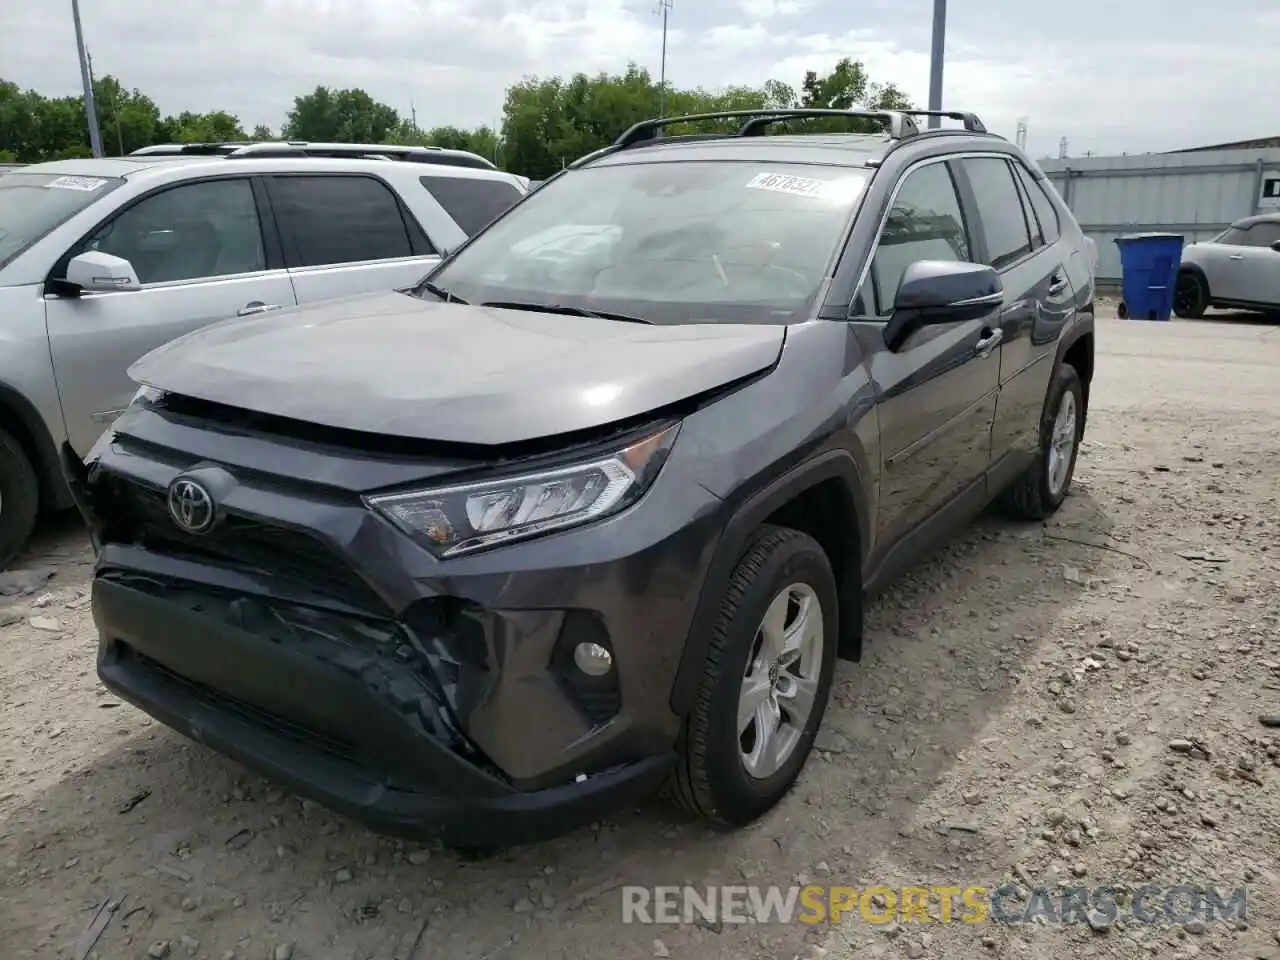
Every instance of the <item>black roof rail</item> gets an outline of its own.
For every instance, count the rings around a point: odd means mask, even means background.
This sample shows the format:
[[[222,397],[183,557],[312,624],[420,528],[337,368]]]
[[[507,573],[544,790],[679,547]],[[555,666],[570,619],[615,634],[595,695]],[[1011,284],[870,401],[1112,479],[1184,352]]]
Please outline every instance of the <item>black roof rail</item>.
[[[656,118],[635,124],[615,141],[613,148],[619,150],[658,139],[665,127],[675,124],[738,118],[752,118],[735,133],[726,136],[753,136],[758,129],[771,123],[800,119],[839,118],[874,119],[885,123],[890,138],[896,140],[912,136],[919,132],[913,120],[903,111],[881,110],[852,110],[820,108],[783,108],[774,109],[735,110],[701,114]]]
[[[961,111],[940,111],[905,109],[900,112],[912,117],[936,117],[961,121],[966,131],[977,133],[988,133],[987,129],[977,115],[971,112]]]

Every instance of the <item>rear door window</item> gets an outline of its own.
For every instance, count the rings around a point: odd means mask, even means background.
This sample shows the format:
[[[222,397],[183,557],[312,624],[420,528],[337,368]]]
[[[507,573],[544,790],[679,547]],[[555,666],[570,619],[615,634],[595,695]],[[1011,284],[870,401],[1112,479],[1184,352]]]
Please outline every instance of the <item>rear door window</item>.
[[[367,176],[325,176],[275,176],[269,180],[272,203],[289,267],[305,267],[409,257],[416,254],[396,196],[381,180]]]
[[[424,187],[463,231],[469,236],[478,232],[521,199],[522,195],[515,186],[504,180],[480,178],[466,178],[442,176],[423,176],[418,179]]]
[[[960,162],[971,184],[987,243],[988,265],[999,270],[1011,265],[1032,251],[1032,242],[1022,201],[1019,195],[1009,163],[1001,157],[964,158]]]

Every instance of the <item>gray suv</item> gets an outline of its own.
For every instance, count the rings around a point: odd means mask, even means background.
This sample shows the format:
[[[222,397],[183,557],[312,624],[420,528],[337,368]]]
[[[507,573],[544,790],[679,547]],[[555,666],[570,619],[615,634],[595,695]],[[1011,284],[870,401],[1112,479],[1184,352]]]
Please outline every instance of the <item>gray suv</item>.
[[[55,453],[63,438],[83,454],[127,404],[135,388],[125,370],[153,347],[217,320],[339,297],[414,285],[449,250],[525,195],[527,180],[498,171],[480,156],[453,151],[371,145],[257,143],[156,146],[125,158],[63,161],[23,167],[0,178],[0,568],[22,547],[41,507],[70,507]]]
[[[65,463],[98,552],[92,593],[102,682],[164,723],[319,801],[391,832],[441,834],[452,844],[491,845],[543,837],[632,803],[665,784],[674,798],[715,825],[744,825],[777,804],[802,770],[823,717],[838,659],[860,657],[864,600],[997,498],[1012,517],[1045,519],[1067,496],[1087,413],[1094,362],[1094,255],[1070,213],[1031,160],[966,114],[963,129],[921,132],[907,113],[786,111],[652,120],[554,177],[444,260],[418,287],[223,323],[151,353],[131,370],[142,390],[85,462],[70,452]],[[886,134],[761,134],[770,124],[839,118],[883,122]],[[738,133],[659,137],[664,124],[737,118]]]

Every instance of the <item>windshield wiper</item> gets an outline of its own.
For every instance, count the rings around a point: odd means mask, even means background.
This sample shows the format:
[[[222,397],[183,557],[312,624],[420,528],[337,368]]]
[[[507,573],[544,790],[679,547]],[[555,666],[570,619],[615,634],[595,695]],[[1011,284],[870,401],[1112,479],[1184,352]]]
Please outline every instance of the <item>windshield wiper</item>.
[[[467,301],[460,298],[445,289],[438,286],[432,282],[424,280],[419,284],[419,288],[428,292],[436,296],[447,303],[453,303],[463,305],[467,305]]]
[[[544,304],[515,301],[489,301],[479,305],[487,307],[566,315],[644,324],[651,324],[651,321],[641,317],[619,313],[590,310],[585,308],[556,304]]]

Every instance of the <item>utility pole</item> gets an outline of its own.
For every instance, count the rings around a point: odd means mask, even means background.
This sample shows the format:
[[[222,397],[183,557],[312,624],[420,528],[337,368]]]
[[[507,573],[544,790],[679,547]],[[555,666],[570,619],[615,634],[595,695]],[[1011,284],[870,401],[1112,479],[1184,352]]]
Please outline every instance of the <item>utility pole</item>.
[[[669,14],[674,0],[658,0],[658,5],[662,18],[662,43],[660,69],[659,117],[665,117],[665,84],[667,49],[668,22]]]
[[[412,129],[415,134],[418,132],[418,127],[416,119],[416,107],[411,100],[410,110],[411,114],[411,125]]]
[[[84,105],[92,153],[93,157],[103,157],[103,151],[92,85],[92,79],[84,41],[78,0],[72,0],[72,11],[83,87]]]
[[[1027,137],[1027,122],[1025,118],[1018,119],[1016,131],[1015,142],[1019,149],[1025,150]]]
[[[928,109],[933,112],[942,110],[943,65],[944,61],[946,13],[946,0],[934,0],[932,34],[929,97]],[[927,125],[929,129],[939,129],[941,122],[941,117],[930,116]]]

